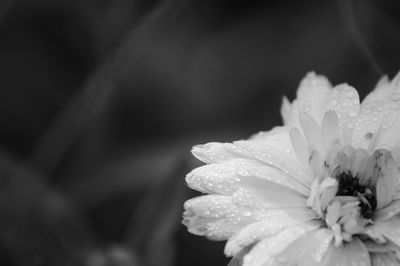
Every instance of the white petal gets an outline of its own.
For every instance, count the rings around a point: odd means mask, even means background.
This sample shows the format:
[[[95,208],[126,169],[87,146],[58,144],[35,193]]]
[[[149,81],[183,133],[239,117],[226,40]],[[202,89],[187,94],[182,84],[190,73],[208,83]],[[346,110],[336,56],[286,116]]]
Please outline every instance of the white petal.
[[[299,238],[287,247],[283,252],[279,254],[277,260],[286,262],[298,265],[310,266],[315,265],[319,265],[323,259],[325,254],[332,243],[333,235],[331,230],[325,229],[319,229],[321,230],[312,231],[307,233]]]
[[[272,194],[274,188],[278,192],[288,194],[288,198],[291,194],[298,195],[297,191],[291,190],[297,188],[292,185],[291,177],[274,167],[269,166],[261,162],[250,159],[234,159],[220,163],[205,165],[195,169],[186,176],[186,181],[191,188],[205,193],[214,193],[228,195],[232,194],[241,186],[249,187],[254,182],[253,188],[260,190],[261,187],[265,190],[260,192],[266,194],[269,190]],[[286,189],[270,183],[273,182],[292,189]],[[259,185],[261,181],[266,181],[260,187]]]
[[[295,127],[290,130],[290,137],[293,149],[300,163],[305,166],[308,165],[309,155],[307,142],[298,128]]]
[[[326,112],[332,110],[336,112],[338,119],[340,129],[341,141],[347,144],[351,144],[352,133],[357,117],[360,111],[360,105],[359,96],[356,90],[352,87],[346,84],[341,84],[333,88],[325,77],[321,76],[317,76],[313,73],[309,73],[302,81],[298,90],[297,99],[290,105],[288,101],[284,100],[281,111],[286,125],[294,126],[299,128],[300,124],[297,120],[301,113],[305,112],[312,116],[319,125],[322,125],[323,117]]]
[[[313,116],[318,122],[322,122],[321,121],[323,114],[323,108],[321,105],[322,100],[331,89],[331,85],[329,81],[325,76],[317,75],[313,72],[309,72],[301,82],[297,92],[297,99],[299,107],[299,114],[302,112],[306,112]]]
[[[387,253],[391,253],[395,255],[394,260],[398,262],[400,262],[400,247],[389,241],[384,244],[379,244],[375,242],[370,240],[367,240],[363,242],[363,243],[371,255],[378,253],[382,254]]]
[[[368,104],[371,102],[377,101],[381,101],[390,97],[394,90],[394,86],[391,85],[387,76],[383,76],[378,82],[374,90],[369,93],[364,99],[362,103],[363,104]]]
[[[346,84],[341,84],[334,87],[324,100],[323,106],[324,106],[326,111],[331,110],[335,111],[338,117],[341,137],[341,139],[345,144],[349,144],[351,140],[349,135],[354,125],[356,117],[359,113],[360,107],[359,100],[359,96],[356,90],[352,87]]]
[[[315,218],[310,212],[305,209],[304,211],[300,211],[295,209],[289,209],[281,210],[272,210],[269,212],[270,218],[251,224],[247,226],[234,235],[233,237],[229,239],[225,247],[225,253],[228,257],[236,254],[242,249],[255,243],[265,238],[269,237],[278,233],[286,229],[295,225],[310,221]]]
[[[315,118],[318,123],[322,122],[322,117],[324,113],[324,108],[322,103],[322,99],[328,94],[331,89],[331,85],[327,78],[323,76],[317,75],[313,72],[309,72],[301,82],[297,91],[297,99],[293,101],[292,105],[287,104],[284,100],[282,113],[285,121],[285,125],[299,127],[298,119],[301,112],[305,112],[309,114]]]
[[[210,143],[205,144],[201,145],[197,145],[193,147],[191,152],[195,157],[203,162],[208,163],[212,163],[226,161],[238,157],[234,154],[225,149],[225,143],[210,142]]]
[[[376,211],[374,216],[374,220],[379,221],[384,221],[389,219],[396,215],[400,214],[400,200],[396,200],[394,201],[393,201],[387,206],[381,209]]]
[[[323,118],[321,130],[322,130],[323,141],[324,145],[324,149],[328,147],[329,145],[334,139],[339,138],[339,123],[337,115],[335,111],[329,110],[331,111],[326,112]]]
[[[300,114],[299,119],[300,124],[303,132],[307,140],[308,144],[316,149],[321,153],[323,151],[322,134],[321,129],[319,125],[315,119],[310,115],[304,112]]]
[[[392,190],[394,188],[394,182],[390,182],[392,186],[388,186],[389,182],[393,180],[387,180],[390,179],[388,174],[387,174],[382,177],[378,179],[376,186],[376,190],[377,208],[378,210],[386,206],[391,202],[393,194],[394,194]]]
[[[208,195],[195,198],[186,201],[184,205],[185,209],[183,222],[191,233],[206,236],[212,239],[222,240],[228,238],[245,226],[252,223],[273,217],[278,214],[284,212],[288,215],[300,219],[305,216],[311,217],[312,213],[308,207],[306,207],[305,198],[296,193],[286,193],[280,194],[282,188],[288,190],[287,188],[259,179],[258,180],[259,184],[255,186],[255,182],[248,187],[244,186],[239,188],[231,196],[215,195]],[[252,182],[245,181],[247,184]]]
[[[329,266],[333,266],[332,263],[333,262],[337,262],[337,265],[334,266],[340,266],[338,258],[341,258],[343,255],[344,251],[344,247],[342,244],[341,246],[337,248],[334,244],[334,241],[332,241],[329,246],[323,257],[321,262],[320,265]]]
[[[309,160],[310,167],[314,177],[316,178],[321,176],[324,172],[324,165],[320,154],[316,149],[312,150]]]
[[[283,124],[286,126],[289,126],[294,124],[294,119],[298,119],[293,117],[292,116],[291,109],[292,107],[287,97],[283,97],[282,101],[281,110],[281,115],[283,120]]]
[[[377,90],[382,89],[381,87],[385,86],[390,84],[390,81],[387,75],[385,75],[381,77],[378,81],[375,87],[374,91]],[[398,73],[397,76],[399,75]]]
[[[393,94],[389,99],[385,99],[381,101],[375,101],[364,103],[362,105],[360,114],[356,123],[354,134],[354,143],[357,147],[366,148],[370,147],[370,142],[376,142],[376,148],[384,148],[390,150],[398,144],[400,140],[400,117],[398,114],[400,110],[400,102],[393,100]],[[367,134],[375,136],[373,138],[367,137],[369,135]]]
[[[337,165],[336,165],[335,161],[338,154],[338,153],[342,151],[343,147],[343,146],[339,139],[336,139],[332,141],[326,150],[325,159],[324,163],[328,165],[325,165],[331,169],[335,169]]]
[[[304,198],[300,198],[296,201],[296,196],[292,196],[289,194],[279,195],[279,193],[270,193],[266,190],[263,194],[261,188],[260,190],[245,188],[241,188],[233,194],[231,198],[233,203],[240,209],[242,215],[246,217],[252,217],[254,220],[259,221],[266,219],[270,219],[276,212],[275,210],[284,210],[293,215],[297,214],[298,215],[303,216],[307,215],[311,216],[312,213],[310,209],[306,206]],[[259,186],[263,186],[261,182]]]
[[[374,223],[371,227],[371,229],[380,233],[388,239],[397,245],[400,246],[400,218],[396,216],[386,221],[378,221]]]
[[[353,176],[355,176],[362,170],[366,168],[369,160],[370,154],[364,149],[357,149],[351,154],[350,159],[350,171],[352,172]]]
[[[399,266],[400,264],[400,263],[397,259],[394,253],[372,253],[370,254],[371,260],[371,265],[374,266],[387,266],[385,265],[392,266]]]
[[[400,72],[398,72],[391,82],[391,86],[392,85],[394,90],[397,91],[399,90],[400,86]]]
[[[241,205],[250,205],[257,208],[261,210],[269,211],[269,209],[284,208],[307,208],[306,202],[306,198],[298,193],[287,188],[264,180],[259,179],[249,178],[242,177],[243,183],[241,187],[234,193],[232,197],[233,201]]]
[[[344,251],[340,260],[343,263],[338,265],[366,266],[370,266],[371,265],[370,258],[368,251],[363,243],[358,238],[354,238],[353,240],[348,243],[343,245],[344,247]],[[336,265],[334,261],[335,260],[331,261],[331,265]]]
[[[311,223],[304,225],[291,227],[283,231],[277,235],[272,237],[266,238],[257,243],[252,249],[244,258],[243,266],[250,266],[271,265],[275,261],[275,257],[280,253],[286,249],[291,243],[303,235],[312,230],[316,230],[319,226]]]
[[[207,196],[196,197],[185,202],[184,206],[185,210],[182,223],[188,227],[188,231],[194,234],[204,236],[214,240],[226,240],[244,226],[255,221],[251,212],[249,214],[249,208],[242,208],[233,203],[231,197],[215,195],[205,195]]]
[[[309,193],[312,178],[298,161],[296,156],[293,152],[289,136],[289,129],[286,127],[275,127],[272,131],[259,134],[251,139],[247,140],[237,141],[233,143],[211,143],[195,146],[192,151],[195,156],[204,162],[209,163],[216,163],[239,158],[246,158],[260,161],[281,171],[286,176],[291,178],[287,179],[296,190],[305,195]]]
[[[288,127],[282,126],[277,126],[268,131],[262,131],[253,135],[248,139],[253,140],[266,140],[270,139],[272,141],[280,141],[280,135],[285,134],[285,133],[288,129]]]
[[[349,145],[345,145],[336,155],[336,156],[333,161],[333,165],[340,166],[341,169],[350,169],[351,165],[351,156],[354,151],[353,147]]]
[[[246,254],[250,251],[252,247],[250,246],[248,247],[246,247],[241,250],[236,254],[235,255],[231,260],[228,265],[229,266],[242,266],[243,264],[243,259]]]
[[[358,238],[354,238],[349,242],[343,244],[336,248],[332,241],[322,261],[319,265],[330,266],[345,266],[349,265],[356,266],[370,266],[370,257],[368,251],[362,242]]]
[[[367,236],[375,242],[381,244],[383,244],[387,242],[386,238],[383,236],[384,235],[373,228],[375,227],[371,226],[368,226],[363,233],[363,234]]]
[[[332,110],[336,112],[338,119],[340,129],[341,141],[347,144],[351,144],[352,131],[357,117],[360,111],[360,103],[357,91],[352,87],[346,84],[340,84],[332,89],[328,80],[322,76],[317,76],[313,73],[309,73],[303,80],[300,85],[297,96],[297,98],[290,106],[285,100],[282,107],[282,113],[284,116],[285,125],[299,127],[299,124],[296,120],[302,112],[307,113],[313,117],[320,126],[322,123],[323,117],[326,112]]]
[[[363,243],[369,252],[378,253],[385,253],[391,251],[392,251],[391,247],[388,243],[388,242],[384,244],[379,244],[371,240],[364,240]],[[395,246],[394,244],[393,246]]]
[[[379,140],[377,147],[379,148],[383,148],[391,150],[394,147],[400,142],[400,115],[399,117],[400,109],[400,100],[395,103],[391,102],[383,107],[385,109],[382,111],[387,113],[386,117],[382,120],[382,132],[383,130],[382,136]]]
[[[296,187],[296,190],[302,192],[306,191],[308,193],[313,179],[309,173],[309,169],[304,169],[304,166],[300,164],[294,152],[293,152],[289,134],[289,129],[285,127],[280,129],[280,134],[246,141],[237,141],[225,147],[231,152],[241,156],[258,160],[278,169],[292,178],[292,185]]]
[[[392,154],[393,159],[394,159],[397,165],[400,165],[400,145],[396,145],[392,150],[391,152]]]
[[[395,186],[398,178],[397,173],[398,175],[398,170],[396,165],[391,155],[391,153],[385,150],[376,150],[373,155],[376,159],[376,164],[375,166],[378,170],[378,178],[376,187],[377,203],[377,210],[385,206],[391,202],[396,188]]]

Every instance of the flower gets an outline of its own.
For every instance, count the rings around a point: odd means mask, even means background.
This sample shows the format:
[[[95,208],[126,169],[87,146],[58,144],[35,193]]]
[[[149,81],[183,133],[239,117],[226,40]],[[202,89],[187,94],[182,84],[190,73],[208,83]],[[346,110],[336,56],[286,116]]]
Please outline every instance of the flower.
[[[209,143],[193,147],[192,154],[206,164],[187,174],[186,181],[190,188],[209,194],[187,200],[184,205],[183,224],[187,226],[189,232],[216,240],[228,240],[225,247],[225,255],[243,260],[244,266],[282,265],[400,265],[400,81],[400,73],[390,82],[387,77],[381,79],[374,90],[360,104],[358,92],[346,83],[333,87],[325,77],[310,73],[301,81],[296,98],[291,104],[285,97],[281,109],[284,124],[266,132],[261,132],[247,140],[241,140],[230,143]]]

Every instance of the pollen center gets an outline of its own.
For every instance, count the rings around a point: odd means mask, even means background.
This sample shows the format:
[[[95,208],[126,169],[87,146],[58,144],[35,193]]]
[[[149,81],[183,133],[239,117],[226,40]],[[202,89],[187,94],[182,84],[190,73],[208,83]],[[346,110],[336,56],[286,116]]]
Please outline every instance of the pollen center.
[[[395,185],[395,178],[398,172],[395,164],[390,152],[384,149],[376,150],[371,154],[365,150],[359,149],[357,150],[350,146],[346,146],[341,149],[333,149],[329,150],[322,165],[324,166],[319,171],[313,170],[317,174],[311,187],[311,192],[309,197],[307,203],[315,212],[318,217],[323,220],[326,227],[333,231],[335,238],[335,245],[339,246],[343,242],[349,242],[356,235],[364,234],[367,226],[373,224],[374,215],[377,210],[388,204],[392,198]],[[319,157],[312,156],[310,160],[311,162]],[[319,164],[309,164],[314,166]]]
[[[347,171],[339,174],[337,177],[339,183],[338,187],[338,191],[336,196],[350,196],[357,197],[360,201],[359,205],[360,209],[360,213],[365,219],[369,219],[373,218],[374,212],[377,206],[376,196],[374,194],[374,188],[369,186],[365,184],[361,184],[358,176],[352,176],[351,171]]]

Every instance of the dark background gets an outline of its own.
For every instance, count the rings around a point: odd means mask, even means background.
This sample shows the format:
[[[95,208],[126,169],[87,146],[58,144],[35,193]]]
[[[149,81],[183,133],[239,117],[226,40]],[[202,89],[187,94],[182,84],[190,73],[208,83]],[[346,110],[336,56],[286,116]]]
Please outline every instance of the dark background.
[[[180,223],[183,201],[198,194],[186,188],[184,175],[199,164],[190,154],[190,146],[210,141],[231,141],[281,124],[279,112],[282,94],[294,99],[298,83],[307,72],[313,70],[328,77],[333,84],[347,82],[357,88],[363,97],[385,72],[391,79],[400,68],[400,7],[397,1],[256,1],[234,0],[87,0],[2,0],[0,4],[0,265],[83,265],[87,266],[170,265],[225,265],[230,261],[223,256],[224,243],[211,241],[189,234]]]

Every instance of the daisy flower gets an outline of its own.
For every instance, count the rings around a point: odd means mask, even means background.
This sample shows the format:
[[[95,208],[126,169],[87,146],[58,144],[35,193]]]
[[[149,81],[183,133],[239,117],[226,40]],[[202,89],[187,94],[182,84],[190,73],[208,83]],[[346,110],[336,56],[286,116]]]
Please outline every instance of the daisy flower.
[[[291,103],[284,97],[281,112],[285,124],[266,132],[260,132],[249,139],[236,141],[232,143],[209,143],[193,147],[192,154],[206,164],[187,174],[186,181],[190,188],[209,194],[188,200],[184,205],[183,224],[187,226],[189,232],[215,240],[227,240],[225,254],[241,261],[245,266],[278,265],[400,265],[400,78],[400,74],[390,82],[387,77],[381,79],[374,90],[360,104],[358,92],[346,83],[333,87],[325,77],[310,73],[301,81],[295,100]]]

